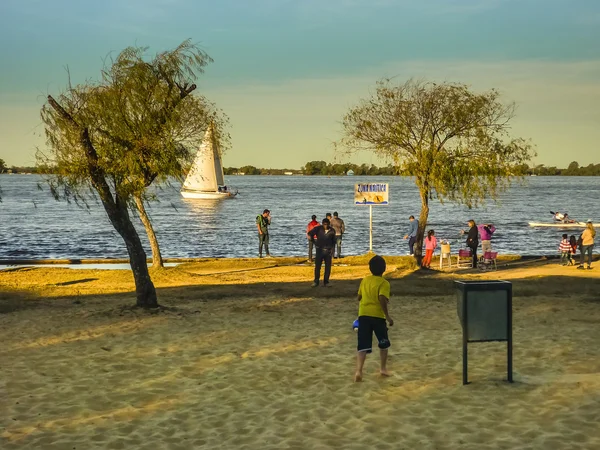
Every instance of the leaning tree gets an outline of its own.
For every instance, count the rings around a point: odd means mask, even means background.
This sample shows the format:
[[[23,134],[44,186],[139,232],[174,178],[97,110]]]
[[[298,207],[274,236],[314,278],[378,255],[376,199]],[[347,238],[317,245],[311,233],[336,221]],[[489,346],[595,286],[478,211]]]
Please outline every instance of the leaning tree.
[[[196,88],[195,80],[211,59],[188,40],[175,49],[158,54],[148,62],[144,60],[145,48],[132,47],[125,50],[107,65],[100,81],[73,86],[69,83],[67,90],[56,98],[50,95],[41,112],[47,139],[48,151],[38,153],[38,164],[43,168],[52,168],[48,182],[55,197],[85,203],[90,193],[99,197],[111,223],[123,239],[127,248],[136,287],[137,305],[143,307],[154,307],[158,306],[156,294],[146,263],[146,255],[129,212],[137,209],[148,232],[152,248],[158,250],[158,244],[144,207],[144,201],[153,198],[146,189],[154,182],[167,182],[170,176],[180,177],[212,120],[218,126],[224,123],[222,114],[204,98],[192,95]]]
[[[110,94],[98,97],[97,109],[111,113],[98,116],[102,122],[98,127],[112,146],[120,147],[123,154],[132,157],[127,162],[126,172],[138,187],[132,197],[141,221],[145,228],[151,248],[154,267],[163,267],[163,262],[157,237],[145,207],[146,201],[157,198],[146,189],[151,185],[168,183],[171,178],[180,179],[190,162],[190,157],[204,135],[205,130],[211,125],[216,138],[220,141],[220,152],[229,147],[229,136],[225,130],[229,120],[215,105],[203,97],[189,95],[197,87],[192,83],[195,76],[194,68],[198,73],[210,58],[185,40],[176,50],[159,54],[151,62],[144,59],[146,48],[131,47],[120,53],[116,59],[109,61],[102,73],[102,83],[110,89]]]
[[[496,89],[481,93],[472,92],[467,85],[410,80],[399,86],[387,78],[378,82],[374,92],[349,110],[342,120],[344,136],[336,145],[346,151],[371,150],[383,157],[390,158],[402,173],[413,177],[420,194],[421,206],[415,256],[420,266],[422,256],[423,239],[430,209],[430,201],[435,198],[442,202],[449,201],[465,204],[471,208],[487,198],[496,199],[499,193],[507,189],[513,179],[522,175],[522,166],[535,155],[528,141],[510,136],[510,121],[514,117],[515,103],[502,103]]]

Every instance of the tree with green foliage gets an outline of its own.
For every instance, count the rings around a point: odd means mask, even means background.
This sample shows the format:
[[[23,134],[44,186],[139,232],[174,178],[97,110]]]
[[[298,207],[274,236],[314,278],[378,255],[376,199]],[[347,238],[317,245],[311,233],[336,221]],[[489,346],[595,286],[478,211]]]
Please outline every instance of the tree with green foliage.
[[[103,125],[103,130],[110,130],[114,145],[123,146],[123,153],[138,147],[141,151],[140,166],[135,168],[138,188],[133,197],[138,213],[149,239],[154,267],[164,267],[158,241],[144,204],[155,197],[146,193],[149,185],[167,182],[169,177],[180,178],[188,161],[190,151],[207,128],[209,123],[213,123],[213,132],[221,143],[219,147],[221,151],[227,146],[228,136],[223,132],[227,119],[205,98],[189,95],[190,91],[182,96],[181,91],[173,77],[171,65],[179,58],[179,64],[186,64],[200,73],[210,58],[186,40],[176,50],[158,55],[153,61],[147,62],[144,58],[145,48],[131,47],[122,52],[103,72],[103,79],[113,92],[103,97],[106,102],[102,107],[107,111],[111,111],[110,122]],[[192,79],[187,79],[182,81],[192,87]],[[181,85],[181,89],[186,90],[187,86]],[[188,72],[187,76],[196,76]],[[172,105],[165,109],[163,105]]]
[[[421,207],[415,255],[417,262],[421,264],[423,240],[430,209],[430,202],[434,197],[442,202],[447,200],[473,207],[487,198],[493,199],[510,185],[512,177],[521,175],[518,169],[534,155],[530,144],[522,138],[511,138],[509,124],[514,115],[515,104],[501,104],[497,90],[474,94],[465,84],[439,83],[411,80],[396,86],[388,78],[378,82],[373,94],[348,111],[343,119],[344,137],[335,145],[348,152],[371,150],[380,156],[390,158],[402,173],[413,177],[420,194]]]
[[[79,204],[86,204],[90,191],[99,198],[113,226],[123,239],[126,245],[136,286],[137,306],[154,308],[158,305],[156,292],[147,267],[146,255],[129,213],[137,210],[150,236],[154,234],[143,203],[153,198],[146,189],[153,183],[166,183],[170,177],[182,178],[211,121],[218,123],[218,134],[223,135],[221,113],[205,99],[191,94],[196,90],[195,80],[211,60],[209,56],[188,40],[175,49],[160,53],[148,61],[144,58],[147,48],[133,47],[125,49],[103,69],[101,80],[76,86],[69,85],[66,91],[55,99],[50,94],[41,112],[47,137],[48,153],[38,152],[38,165],[52,174],[47,180],[56,199],[73,200]]]
[[[261,174],[261,170],[253,166],[244,166],[239,169],[240,174],[241,173],[243,173],[247,175],[259,175]]]
[[[304,174],[309,175],[327,175],[326,170],[328,164],[324,161],[311,161],[306,163],[302,170]]]
[[[574,161],[572,161],[569,165],[567,169],[563,171],[562,175],[573,176],[578,175],[579,173],[580,167],[578,162]]]

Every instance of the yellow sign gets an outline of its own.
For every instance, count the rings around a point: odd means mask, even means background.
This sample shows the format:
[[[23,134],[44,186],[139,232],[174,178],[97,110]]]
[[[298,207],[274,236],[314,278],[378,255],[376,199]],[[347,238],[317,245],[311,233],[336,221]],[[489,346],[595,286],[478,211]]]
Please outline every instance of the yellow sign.
[[[366,183],[364,184],[356,184],[354,192],[354,201],[355,205],[389,205],[389,183]]]

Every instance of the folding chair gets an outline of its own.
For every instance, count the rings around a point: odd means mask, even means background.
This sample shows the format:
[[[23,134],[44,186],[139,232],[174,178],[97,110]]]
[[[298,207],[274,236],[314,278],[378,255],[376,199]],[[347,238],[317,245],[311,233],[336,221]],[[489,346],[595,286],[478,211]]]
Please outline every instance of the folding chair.
[[[440,269],[442,269],[444,265],[444,259],[447,259],[449,269],[452,265],[451,253],[450,244],[448,243],[446,244],[442,244],[441,246],[440,263]]]
[[[460,249],[457,256],[457,267],[473,267],[472,254],[470,249]]]
[[[496,252],[485,252],[483,258],[483,263],[482,268],[491,269],[493,265],[494,270],[497,270],[497,257],[498,253]]]

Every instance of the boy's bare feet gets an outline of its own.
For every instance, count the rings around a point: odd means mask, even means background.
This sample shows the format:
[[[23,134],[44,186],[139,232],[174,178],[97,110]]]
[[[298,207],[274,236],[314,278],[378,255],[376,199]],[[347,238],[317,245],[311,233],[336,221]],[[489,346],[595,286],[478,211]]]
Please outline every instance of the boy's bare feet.
[[[356,372],[354,378],[354,382],[362,382],[363,378],[362,380],[362,373],[358,372]]]
[[[380,370],[380,372],[381,376],[386,377],[390,377],[391,375],[391,374],[387,369],[384,369]]]

